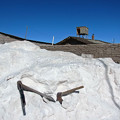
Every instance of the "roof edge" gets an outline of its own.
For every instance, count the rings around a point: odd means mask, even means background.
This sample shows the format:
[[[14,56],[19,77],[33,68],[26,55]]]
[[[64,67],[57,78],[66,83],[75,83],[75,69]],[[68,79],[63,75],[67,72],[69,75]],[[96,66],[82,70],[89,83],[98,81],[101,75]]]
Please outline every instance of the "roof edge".
[[[34,40],[25,39],[14,35],[8,34],[1,32],[0,33],[1,34],[2,34],[6,36],[9,36],[16,39],[22,40],[26,40],[32,42],[45,44],[50,44],[52,43],[42,42]]]

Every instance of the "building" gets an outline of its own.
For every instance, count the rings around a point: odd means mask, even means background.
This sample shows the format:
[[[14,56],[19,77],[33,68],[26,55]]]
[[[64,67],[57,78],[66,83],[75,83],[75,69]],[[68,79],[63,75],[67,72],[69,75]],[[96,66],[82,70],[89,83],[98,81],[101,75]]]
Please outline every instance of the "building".
[[[99,40],[95,40],[94,38],[94,34],[92,35],[92,39],[87,39],[88,33],[88,29],[89,31],[88,27],[84,26],[80,26],[82,27],[76,27],[77,36],[80,36],[78,37],[74,37],[70,36],[61,41],[56,44],[57,45],[81,45],[96,44],[105,44],[108,42],[104,42]]]
[[[59,42],[54,45],[53,45],[50,43],[36,41],[32,40],[28,40],[28,39],[25,41],[29,41],[39,46],[40,46],[41,49],[45,49],[53,51],[60,51],[71,52],[73,53],[81,56],[83,54],[91,54],[96,58],[102,58],[111,57],[116,63],[120,63],[120,58],[119,60],[120,52],[120,44],[112,44],[98,40],[91,39],[87,39],[79,37],[72,37],[70,36],[68,37],[63,40]],[[22,38],[12,35],[0,32],[0,44],[8,43],[14,41],[23,41],[26,39]]]
[[[80,45],[95,44],[105,44],[108,42],[101,41],[99,40],[89,39],[78,37],[74,37],[70,36],[61,41],[55,44],[56,45]],[[20,37],[8,34],[1,32],[0,33],[0,44],[9,43],[9,42],[18,41],[24,41],[25,39]],[[53,45],[51,43],[43,42],[32,40],[30,40],[26,39],[26,40],[31,42],[39,46],[42,45]]]

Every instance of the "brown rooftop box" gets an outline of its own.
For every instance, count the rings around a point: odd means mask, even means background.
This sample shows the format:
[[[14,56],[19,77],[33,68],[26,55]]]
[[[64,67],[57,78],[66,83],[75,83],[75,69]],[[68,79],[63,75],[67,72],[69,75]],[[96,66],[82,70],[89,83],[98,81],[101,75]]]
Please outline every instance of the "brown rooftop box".
[[[88,28],[84,26],[80,27],[77,27],[77,35],[88,35]]]

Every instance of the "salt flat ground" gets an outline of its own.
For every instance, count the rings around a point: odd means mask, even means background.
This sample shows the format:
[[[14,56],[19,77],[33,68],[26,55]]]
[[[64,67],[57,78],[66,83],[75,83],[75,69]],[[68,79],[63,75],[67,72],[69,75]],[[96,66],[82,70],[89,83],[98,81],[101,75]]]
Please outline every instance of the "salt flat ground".
[[[84,58],[68,52],[54,51],[49,51],[42,49],[35,45],[31,43],[26,41],[18,42],[7,43],[0,46],[0,104],[1,102],[0,109],[0,120],[120,120],[120,65],[113,62],[111,58],[101,58],[97,59],[93,58]],[[39,95],[29,92],[25,92],[26,104],[25,109],[26,107],[26,116],[23,116],[19,92],[17,88],[17,81],[21,80],[23,84],[24,84],[43,93],[45,93],[51,96],[56,100],[56,96],[57,92],[62,92],[82,85],[85,87],[79,90],[79,93],[73,93],[69,95],[63,97],[63,103],[61,106],[58,101],[54,102],[51,102],[45,99],[46,103],[43,100]]]

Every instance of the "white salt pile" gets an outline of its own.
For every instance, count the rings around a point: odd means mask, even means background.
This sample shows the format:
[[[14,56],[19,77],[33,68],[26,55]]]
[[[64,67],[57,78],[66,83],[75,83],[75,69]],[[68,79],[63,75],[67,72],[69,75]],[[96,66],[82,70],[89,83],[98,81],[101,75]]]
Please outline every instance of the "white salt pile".
[[[68,52],[49,51],[42,49],[35,45],[29,42],[23,41],[25,42],[17,42],[7,43],[3,45],[0,45],[0,104],[1,102],[0,109],[0,120],[120,120],[120,65],[115,63],[109,58],[104,59],[84,58]],[[42,98],[38,95],[34,93],[29,92],[25,92],[26,104],[25,108],[26,110],[26,116],[23,116],[21,105],[20,95],[17,87],[17,83],[20,79],[24,84],[34,89],[47,94],[51,96],[56,100],[56,96],[57,92],[62,92],[82,85],[85,87],[79,90],[79,93],[73,93],[69,95],[63,97],[63,103],[62,105],[57,102],[52,102],[48,101],[45,103]]]

